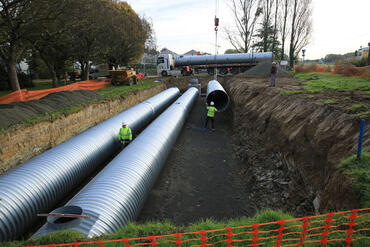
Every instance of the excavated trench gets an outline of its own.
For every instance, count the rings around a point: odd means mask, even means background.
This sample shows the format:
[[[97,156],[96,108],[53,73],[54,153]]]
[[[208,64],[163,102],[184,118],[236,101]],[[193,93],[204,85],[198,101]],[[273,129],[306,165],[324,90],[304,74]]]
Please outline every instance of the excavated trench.
[[[151,220],[160,221],[169,220],[175,224],[182,225],[207,218],[222,219],[253,216],[257,210],[266,208],[279,209],[297,216],[312,215],[314,211],[313,201],[315,196],[312,189],[305,184],[296,167],[287,160],[282,153],[272,151],[266,147],[265,143],[257,138],[255,133],[246,126],[240,124],[239,113],[231,106],[226,112],[218,113],[215,119],[216,132],[202,130],[206,113],[204,104],[206,99],[201,97],[193,108],[177,141],[171,153],[138,218],[139,223]]]
[[[227,77],[220,79],[229,95],[232,103],[227,111],[217,114],[215,119],[216,131],[202,130],[206,113],[205,106],[206,97],[199,97],[189,116],[138,218],[138,222],[153,220],[161,221],[168,220],[178,225],[186,225],[204,218],[224,219],[253,216],[257,210],[269,208],[288,212],[298,217],[312,214],[321,210],[356,208],[356,201],[352,191],[348,187],[348,180],[334,171],[327,157],[333,157],[329,151],[338,153],[337,149],[327,151],[327,145],[310,136],[311,126],[291,122],[292,118],[304,119],[295,111],[291,111],[294,116],[288,117],[282,114],[281,127],[266,105],[270,104],[272,111],[277,107],[272,105],[274,100],[287,109],[294,103],[303,109],[301,114],[310,115],[305,109],[306,102],[301,106],[296,102],[283,102],[277,93],[268,89],[252,88]],[[325,198],[325,191],[331,191],[330,185],[336,182],[332,178],[342,181],[337,192],[345,192],[348,198],[337,204],[335,199],[340,198],[340,193],[330,195]],[[170,83],[166,82],[167,86],[178,86],[183,91],[187,88],[188,78],[184,79],[171,79]],[[309,144],[295,141],[300,132],[304,131],[305,141],[311,140]],[[96,171],[74,191],[76,192],[99,172]],[[212,78],[200,78],[203,94],[206,83]],[[353,140],[351,129],[347,127],[348,133],[342,140]],[[332,132],[324,137],[329,139],[339,132],[334,125]],[[320,118],[319,112],[324,110],[311,107],[315,117]],[[320,152],[321,148],[329,153],[325,158]],[[283,129],[282,125],[288,128],[289,123],[293,124],[290,130]],[[316,167],[307,165],[317,163]],[[60,205],[69,200],[67,197]]]

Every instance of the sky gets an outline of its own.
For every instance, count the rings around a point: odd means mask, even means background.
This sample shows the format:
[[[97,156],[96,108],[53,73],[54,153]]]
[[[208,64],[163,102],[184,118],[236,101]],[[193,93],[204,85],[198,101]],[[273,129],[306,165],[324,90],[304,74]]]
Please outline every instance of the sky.
[[[181,54],[193,49],[214,54],[215,52],[215,42],[214,19],[216,11],[216,0],[126,0],[140,16],[144,16],[152,20],[157,40],[157,44],[160,50],[165,47],[177,53]],[[362,46],[366,46],[370,41],[370,0],[312,0],[313,12],[313,31],[310,44],[306,47],[306,59],[316,59],[324,57],[328,54],[342,54],[354,51]],[[220,26],[218,34],[218,52],[223,54],[226,49],[233,48],[227,40],[222,28],[226,27],[232,27],[234,23],[232,12],[228,5],[229,0],[218,0],[218,16],[220,19]]]

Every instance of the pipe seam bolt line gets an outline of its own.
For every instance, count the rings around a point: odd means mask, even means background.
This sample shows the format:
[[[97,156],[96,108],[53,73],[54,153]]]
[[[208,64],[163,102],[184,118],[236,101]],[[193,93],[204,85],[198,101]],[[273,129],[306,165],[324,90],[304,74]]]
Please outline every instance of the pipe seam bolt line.
[[[135,220],[144,204],[176,140],[181,131],[187,117],[199,95],[199,90],[193,87],[190,88],[156,119],[100,172],[96,177],[92,180],[64,206],[57,209],[52,212],[72,213],[79,212],[84,215],[89,216],[89,218],[66,219],[61,220],[57,217],[49,217],[48,222],[39,229],[33,236],[33,238],[68,228],[80,232],[88,237],[92,237],[114,232],[125,225],[130,221]]]
[[[42,213],[49,212],[53,206],[65,197],[89,174],[109,159],[116,151],[120,146],[117,138],[119,130],[123,121],[127,122],[134,133],[138,133],[142,129],[179,96],[179,88],[170,88],[128,109],[105,121],[32,159],[0,176],[0,242],[7,241],[19,237],[27,231],[38,219],[37,214]]]

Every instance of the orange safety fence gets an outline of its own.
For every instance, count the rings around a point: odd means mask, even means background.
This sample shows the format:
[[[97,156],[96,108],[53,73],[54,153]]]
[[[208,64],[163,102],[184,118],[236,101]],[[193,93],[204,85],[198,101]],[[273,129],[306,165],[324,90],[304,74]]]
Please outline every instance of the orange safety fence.
[[[277,247],[292,246],[370,246],[370,208],[366,208],[314,216],[309,216],[300,218],[276,221],[274,222],[254,224],[245,226],[230,227],[222,229],[170,234],[168,235],[118,239],[116,240],[105,240],[86,242],[80,242],[57,244],[41,245],[37,247],[73,246],[77,247],[84,246],[104,247],[115,246],[129,247],[138,246],[199,246],[203,247],[208,246],[273,246]]]
[[[104,81],[89,81],[91,80],[86,81],[76,82],[68,85],[55,88],[40,90],[29,91],[26,89],[22,89],[11,93],[4,96],[0,98],[0,104],[7,104],[19,101],[28,101],[32,100],[39,99],[51,93],[63,91],[86,90],[96,90],[104,87],[110,84],[110,80],[108,79]]]

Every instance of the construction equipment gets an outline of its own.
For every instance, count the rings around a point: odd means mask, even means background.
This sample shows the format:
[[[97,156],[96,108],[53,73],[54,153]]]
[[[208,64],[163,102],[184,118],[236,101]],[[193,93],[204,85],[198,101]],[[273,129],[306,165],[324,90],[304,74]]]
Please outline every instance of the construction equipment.
[[[122,68],[118,70],[109,70],[109,73],[112,77],[111,81],[112,85],[117,85],[115,86],[122,85],[128,85],[132,86],[134,84],[138,84],[138,80],[136,75],[136,71],[131,68]]]

